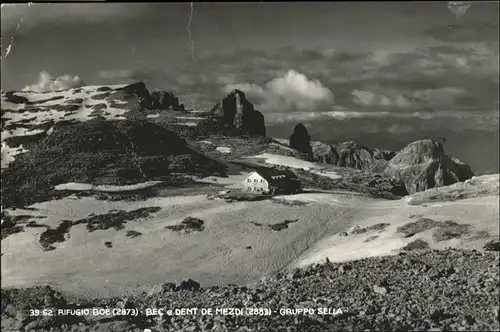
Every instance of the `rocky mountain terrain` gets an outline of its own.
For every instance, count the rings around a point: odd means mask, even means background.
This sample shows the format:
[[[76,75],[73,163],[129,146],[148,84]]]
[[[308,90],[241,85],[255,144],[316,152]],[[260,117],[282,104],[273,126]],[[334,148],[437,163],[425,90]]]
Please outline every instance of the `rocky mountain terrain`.
[[[265,136],[265,125],[263,115],[254,108],[241,91],[235,90],[223,98],[210,112],[198,112],[188,111],[173,93],[158,90],[149,92],[143,82],[126,85],[98,86],[88,86],[50,93],[36,93],[28,91],[13,91],[2,93],[1,98],[2,105],[1,114],[3,126],[2,130],[3,156],[7,158],[10,153],[11,160],[14,147],[22,145],[26,148],[44,137],[55,124],[63,125],[95,119],[112,120],[147,120],[157,122],[172,131],[185,138],[219,133],[230,134],[248,134]]]
[[[292,146],[292,141],[281,140],[281,144],[286,144],[317,162],[360,170],[368,174],[378,174],[405,185],[407,193],[411,194],[432,188],[446,186],[469,179],[475,175],[469,166],[456,158],[446,155],[444,149],[442,141],[426,139],[411,143],[398,153],[361,146],[354,142],[340,142],[336,144],[329,144],[318,141],[311,141],[306,129],[303,125],[299,124],[293,134],[294,140]]]
[[[154,331],[358,331],[366,329],[392,331],[396,330],[415,331],[430,330],[434,331],[473,330],[491,331],[499,328],[499,299],[495,296],[499,291],[499,276],[498,253],[482,253],[475,251],[451,250],[438,251],[409,249],[394,257],[379,257],[338,264],[328,262],[300,270],[283,271],[254,284],[246,286],[230,285],[206,288],[191,279],[176,283],[168,283],[156,286],[148,292],[133,297],[70,301],[49,287],[2,290],[1,314],[2,318],[2,329],[13,329],[23,331],[106,331],[142,331],[146,328]],[[69,309],[114,308],[137,309],[139,314],[135,316],[54,315],[59,308]],[[146,315],[146,309],[176,310],[180,308],[198,308],[198,312],[185,315]],[[216,313],[214,308],[236,308],[245,313],[241,315]],[[30,309],[42,309],[52,314],[43,316],[30,315]],[[258,314],[251,313],[244,308],[262,308],[271,311]],[[201,315],[201,308],[212,308],[212,315]]]
[[[170,109],[175,111],[184,112],[185,110],[184,104],[180,104],[178,99],[173,93],[159,90],[155,90],[151,92],[150,96],[152,100],[152,105],[148,108],[155,109],[166,110]]]
[[[147,112],[147,107],[168,107],[164,102],[157,101],[151,97],[143,82],[129,85],[97,86],[89,86],[50,93],[37,93],[26,91],[14,91],[1,94],[2,146],[2,169],[7,167],[8,163],[14,160],[19,148],[23,151],[28,150],[52,132],[55,125],[62,126],[92,120],[125,120],[140,111]],[[169,106],[177,106],[173,103]]]
[[[452,157],[446,156],[441,143],[429,140],[411,144],[397,155],[393,152],[365,147],[351,141],[332,144],[312,140],[303,124],[298,124],[290,137],[290,141],[265,138],[266,134],[265,120],[261,112],[257,111],[241,90],[234,90],[221,99],[209,112],[198,112],[186,111],[184,105],[172,93],[161,91],[149,92],[143,82],[133,84],[113,86],[90,86],[54,93],[9,92],[2,94],[2,163],[4,168],[18,155],[28,150],[57,128],[79,122],[93,120],[128,120],[152,122],[171,132],[193,144],[203,151],[207,149],[205,138],[219,135],[223,139],[240,138],[240,145],[231,149],[231,151],[214,156],[229,161],[235,152],[240,157],[244,155],[236,150],[248,151],[248,146],[253,146],[256,153],[269,152],[296,157],[302,159],[339,167],[361,170],[366,173],[379,173],[405,184],[409,193],[450,184],[470,178],[473,174],[468,166]]]
[[[149,92],[143,82],[133,84],[109,86],[88,86],[51,93],[36,93],[28,91],[2,93],[2,175],[3,179],[2,194],[4,207],[28,204],[55,196],[51,189],[56,185],[71,181],[95,184],[121,184],[169,177],[171,184],[188,180],[178,176],[194,174],[201,176],[225,173],[225,167],[221,163],[194,150],[185,139],[192,141],[202,135],[218,134],[229,135],[265,135],[265,126],[262,114],[254,109],[240,90],[233,91],[223,98],[209,113],[194,114],[187,110],[172,93],[161,91]]]
[[[239,90],[234,90],[217,103],[214,108],[210,112],[210,114],[215,117],[218,122],[221,123],[225,134],[236,135],[241,134],[245,134],[262,136],[266,136],[266,131],[264,117],[261,112],[255,110],[253,104],[248,101],[244,93]]]
[[[172,92],[149,91],[143,82],[128,85],[90,86],[49,93],[11,92],[1,94],[2,146],[2,263],[2,330],[121,331],[258,331],[302,331],[428,329],[435,326],[445,330],[469,329],[484,330],[498,329],[498,252],[497,217],[498,176],[475,177],[468,165],[446,154],[442,143],[431,139],[417,140],[400,151],[385,151],[348,141],[331,144],[312,140],[304,124],[296,124],[289,140],[267,137],[264,115],[238,90],[231,91],[210,110],[188,110]],[[238,196],[238,188],[249,172],[270,167],[295,174],[304,189],[302,194],[248,199]],[[182,316],[145,316],[145,308],[175,308],[200,307],[271,308],[273,313],[267,316],[192,315]],[[30,315],[29,309],[84,308],[94,307],[141,309],[137,317],[53,316]],[[315,314],[280,314],[279,309],[311,308]],[[122,287],[127,297],[92,297],[87,292],[116,294]],[[318,308],[341,309],[342,313],[320,315]],[[141,294],[137,290],[159,282],[167,282]],[[173,281],[188,274],[195,280]],[[435,251],[446,246],[462,249]],[[352,223],[363,226],[348,231]],[[327,264],[309,265],[319,259]]]
[[[176,174],[197,174],[202,177],[213,174],[224,174],[227,169],[224,165],[193,150],[177,135],[151,122],[126,120],[116,121],[93,120],[60,126],[55,126],[52,132],[47,136],[34,148],[19,156],[2,173],[2,207],[20,207],[48,199],[57,193],[53,190],[56,185],[72,182],[99,185],[121,185],[139,182],[161,180],[176,184]]]
[[[347,167],[357,169],[364,171],[370,171],[381,161],[386,161],[391,159],[395,154],[394,152],[385,150],[373,149],[360,145],[353,141],[341,142],[334,144],[329,144],[317,141],[311,143],[315,161],[335,165],[341,167]]]
[[[440,142],[427,139],[411,143],[390,160],[384,168],[383,164],[377,166],[378,170],[382,169],[382,173],[404,182],[409,193],[413,193],[423,191],[430,188],[445,186],[470,179],[474,174],[468,165],[455,158],[445,155],[443,146]]]
[[[4,183],[2,190],[4,207],[18,206],[65,195],[62,191],[55,192],[50,188],[66,182],[81,182],[95,185],[110,184],[124,184],[136,181],[157,180],[168,176],[171,183],[187,180],[178,178],[172,179],[172,174],[193,174],[191,165],[198,164],[196,174],[202,176],[224,173],[224,166],[211,167],[218,161],[234,161],[234,157],[238,158],[269,151],[305,159],[311,159],[311,150],[304,155],[301,147],[291,148],[266,136],[264,117],[246,98],[243,92],[235,90],[227,94],[208,112],[188,112],[172,93],[161,91],[149,92],[143,82],[133,84],[110,86],[89,86],[52,93],[12,92],[2,93],[2,163]],[[222,145],[231,144],[229,153],[223,152],[215,145],[206,145],[208,141],[218,142]],[[309,142],[302,143],[301,128],[297,125],[298,131],[296,141],[307,149]],[[320,189],[331,188],[332,180],[322,179]],[[308,136],[306,128],[302,126],[302,134]],[[206,163],[203,173],[201,163]],[[351,163],[339,163],[351,167]]]

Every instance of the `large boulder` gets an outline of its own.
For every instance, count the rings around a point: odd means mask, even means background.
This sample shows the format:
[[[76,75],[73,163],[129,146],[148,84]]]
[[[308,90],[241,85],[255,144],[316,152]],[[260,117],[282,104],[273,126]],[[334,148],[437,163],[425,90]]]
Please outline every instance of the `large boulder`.
[[[341,167],[346,167],[358,169],[364,171],[369,171],[381,161],[387,161],[394,157],[395,153],[391,151],[373,149],[360,145],[353,141],[341,142],[333,144],[328,144],[320,141],[316,141],[311,143],[313,157],[314,161],[333,165]]]
[[[304,154],[307,155],[308,159],[313,160],[313,154],[311,146],[311,138],[305,126],[301,123],[296,125],[292,134],[290,137],[289,143],[291,148],[295,149]]]
[[[244,134],[264,136],[266,135],[266,131],[264,117],[261,112],[255,110],[253,104],[248,101],[244,93],[239,90],[233,90],[214,106],[210,113],[222,126],[225,129],[226,133],[235,134]]]
[[[442,143],[431,139],[427,139],[414,142],[410,144],[398,153],[387,163],[383,173],[397,180],[401,181],[405,184],[407,191],[411,194],[432,188],[445,186],[464,181],[471,178],[474,174],[469,166],[457,159],[446,155]]]

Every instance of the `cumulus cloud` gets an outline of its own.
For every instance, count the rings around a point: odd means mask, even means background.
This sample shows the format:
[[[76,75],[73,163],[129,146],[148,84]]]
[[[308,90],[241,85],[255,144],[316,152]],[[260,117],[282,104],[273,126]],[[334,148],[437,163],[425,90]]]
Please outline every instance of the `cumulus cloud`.
[[[42,71],[39,75],[37,82],[31,85],[26,86],[23,90],[24,91],[45,92],[49,92],[65,90],[73,88],[77,88],[85,85],[85,84],[80,76],[62,75],[55,78],[51,76],[48,72]]]
[[[305,98],[314,101],[333,101],[333,94],[329,89],[325,87],[317,80],[310,80],[304,75],[293,70],[289,70],[284,77],[278,77],[267,83],[267,86],[270,91],[281,97],[288,98],[295,95],[300,98]]]
[[[295,101],[300,97],[287,97],[286,102],[272,89],[278,89],[268,81],[275,76],[274,83],[293,85],[293,77],[304,77],[310,81],[312,77],[335,93],[335,105],[354,106],[410,109],[413,107],[426,106],[439,108],[451,105],[458,109],[483,109],[491,107],[491,98],[497,98],[498,82],[498,45],[484,44],[452,45],[445,44],[427,47],[400,47],[393,49],[368,52],[354,51],[345,52],[333,49],[303,49],[295,47],[281,48],[274,51],[238,51],[220,54],[207,54],[203,57],[198,58],[193,70],[182,69],[182,74],[175,76],[178,84],[185,90],[193,85],[200,91],[205,91],[215,85],[216,95],[220,86],[224,86],[224,92],[236,88],[244,91],[261,110],[277,111],[282,110],[293,111],[313,109],[308,98],[299,98],[308,101],[304,106]],[[455,95],[446,90],[448,85],[467,90],[467,96]],[[356,90],[368,92],[359,94],[356,105],[353,101],[352,91]],[[209,79],[202,82],[200,72],[208,75]],[[287,72],[291,68],[296,70]]]
[[[294,70],[290,70],[282,76],[277,77],[266,83],[263,87],[259,85],[251,83],[247,83],[227,84],[223,89],[226,93],[236,89],[240,90],[251,96],[259,98],[263,102],[260,106],[263,110],[272,111],[287,111],[291,110],[300,111],[312,111],[325,104],[333,104],[334,100],[334,94],[318,80],[310,79],[305,75]]]

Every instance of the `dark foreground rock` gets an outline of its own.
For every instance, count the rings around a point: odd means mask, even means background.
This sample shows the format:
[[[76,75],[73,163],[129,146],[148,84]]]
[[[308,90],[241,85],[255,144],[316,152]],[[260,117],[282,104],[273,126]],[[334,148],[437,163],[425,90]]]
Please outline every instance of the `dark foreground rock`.
[[[80,308],[101,307],[138,309],[138,316],[115,316],[104,319],[93,316],[73,316],[53,317],[29,316],[29,309],[58,308],[75,308],[75,304],[68,302],[50,288],[34,288],[23,290],[2,290],[2,330],[30,330],[49,331],[50,327],[55,331],[142,331],[147,328],[156,331],[314,331],[405,330],[499,330],[499,254],[449,249],[444,251],[420,250],[405,252],[393,257],[373,258],[339,264],[328,262],[302,270],[285,271],[246,287],[232,285],[204,288],[192,280],[155,286],[151,291],[133,297],[123,298],[97,299],[80,304]],[[198,313],[171,316],[163,315],[146,316],[146,309],[177,309],[181,308],[198,308]],[[237,311],[225,315],[215,312],[216,308],[257,308],[270,309],[271,313],[236,315]],[[283,309],[293,309],[308,308],[311,313],[284,314]],[[200,315],[201,308],[211,308],[214,315]]]

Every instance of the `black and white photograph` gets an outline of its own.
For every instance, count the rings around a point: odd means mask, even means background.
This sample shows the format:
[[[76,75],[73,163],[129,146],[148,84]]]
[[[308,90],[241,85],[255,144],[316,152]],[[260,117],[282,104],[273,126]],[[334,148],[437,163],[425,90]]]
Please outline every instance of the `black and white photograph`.
[[[500,331],[499,216],[499,1],[291,2],[80,2],[58,1],[1,3],[1,330],[8,332],[32,331],[92,332],[411,331]]]

